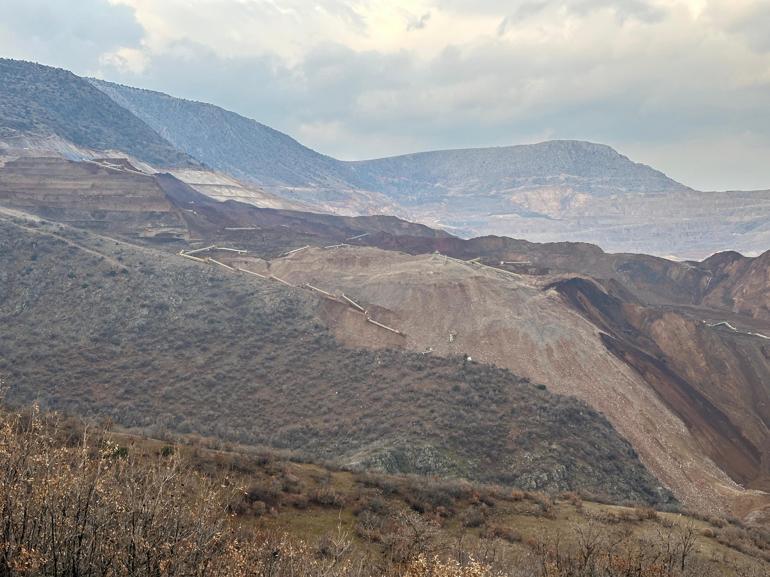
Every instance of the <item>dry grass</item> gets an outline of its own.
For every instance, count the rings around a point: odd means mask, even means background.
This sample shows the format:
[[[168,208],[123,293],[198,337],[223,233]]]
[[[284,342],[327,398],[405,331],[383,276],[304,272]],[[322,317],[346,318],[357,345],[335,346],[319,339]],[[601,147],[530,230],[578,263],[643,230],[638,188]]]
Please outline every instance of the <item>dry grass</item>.
[[[0,576],[73,576],[129,575],[163,577],[177,575],[304,577],[402,576],[493,577],[667,577],[765,576],[768,565],[750,551],[738,553],[701,534],[703,522],[693,519],[663,524],[670,514],[633,511],[634,519],[619,524],[602,522],[596,511],[606,506],[586,502],[578,509],[574,496],[550,502],[551,514],[542,516],[543,495],[531,493],[513,495],[499,488],[427,480],[414,477],[378,477],[324,469],[316,465],[286,462],[266,455],[245,455],[139,439],[82,428],[60,418],[34,410],[24,414],[0,413]],[[725,527],[738,540],[753,539],[757,549],[768,546],[755,531],[728,523]],[[407,496],[420,492],[431,509],[417,512]],[[263,503],[258,512],[240,505]],[[299,505],[298,496],[307,496],[307,503]]]

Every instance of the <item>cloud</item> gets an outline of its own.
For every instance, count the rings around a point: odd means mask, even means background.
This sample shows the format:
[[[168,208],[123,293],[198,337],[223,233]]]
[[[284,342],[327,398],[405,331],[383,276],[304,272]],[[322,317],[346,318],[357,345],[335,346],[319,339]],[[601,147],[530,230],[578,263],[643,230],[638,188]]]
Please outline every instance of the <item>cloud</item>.
[[[431,12],[427,12],[418,18],[414,18],[410,20],[407,26],[407,31],[420,30],[424,29],[426,27],[431,16]]]
[[[770,52],[770,3],[763,2],[746,7],[738,12],[729,22],[727,27],[730,32],[737,34],[743,37],[751,48],[759,52]]]
[[[36,0],[0,0],[0,48],[5,56],[39,60],[43,63],[85,71],[96,68],[102,55],[122,48],[139,46],[145,32],[134,16],[134,12],[129,7],[110,4],[103,0],[79,0],[75,2]]]

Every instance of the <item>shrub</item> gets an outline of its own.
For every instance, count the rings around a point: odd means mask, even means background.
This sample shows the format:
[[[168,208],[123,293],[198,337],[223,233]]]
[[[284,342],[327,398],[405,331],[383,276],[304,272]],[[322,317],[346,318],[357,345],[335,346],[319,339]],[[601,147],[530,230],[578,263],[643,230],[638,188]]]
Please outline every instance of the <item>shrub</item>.
[[[330,487],[321,487],[310,492],[309,497],[310,502],[327,507],[340,507],[344,506],[345,502],[344,496],[334,490]]]
[[[494,525],[488,526],[482,534],[482,537],[489,539],[501,539],[510,543],[517,543],[522,541],[522,537],[520,533],[511,527],[495,524]]]
[[[471,528],[477,528],[483,525],[486,521],[487,516],[485,511],[480,507],[473,507],[464,512],[461,518],[461,522],[464,527]]]

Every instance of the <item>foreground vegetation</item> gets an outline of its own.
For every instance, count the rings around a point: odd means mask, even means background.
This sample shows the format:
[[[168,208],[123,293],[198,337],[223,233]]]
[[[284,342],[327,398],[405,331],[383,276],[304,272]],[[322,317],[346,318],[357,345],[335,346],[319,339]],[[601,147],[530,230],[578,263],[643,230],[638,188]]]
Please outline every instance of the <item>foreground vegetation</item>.
[[[412,477],[376,476],[331,470],[315,465],[284,461],[277,457],[173,445],[85,428],[36,409],[23,414],[0,412],[0,576],[46,575],[57,576],[218,576],[325,577],[396,575],[415,577],[524,577],[667,577],[732,575],[758,577],[768,574],[769,533],[717,519],[698,519],[643,509],[624,508],[585,502],[575,493],[553,500],[541,494]]]

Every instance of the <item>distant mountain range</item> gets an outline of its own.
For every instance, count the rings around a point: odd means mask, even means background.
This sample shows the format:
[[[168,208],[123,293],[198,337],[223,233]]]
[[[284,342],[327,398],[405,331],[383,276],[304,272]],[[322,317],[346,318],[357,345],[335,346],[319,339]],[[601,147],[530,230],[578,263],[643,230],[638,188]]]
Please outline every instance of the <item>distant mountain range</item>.
[[[379,214],[396,215],[466,236],[496,233],[540,242],[574,240],[596,243],[609,251],[638,252],[698,259],[721,250],[732,249],[756,255],[770,247],[770,191],[730,193],[698,192],[650,167],[636,163],[605,145],[576,141],[552,141],[532,145],[428,152],[347,163],[314,151],[281,132],[217,106],[175,98],[166,94],[75,76],[69,72],[20,61],[0,60],[0,152],[51,153],[77,159],[122,153],[157,170],[169,170],[191,184],[208,183],[199,190],[220,200],[231,197],[261,206],[294,207],[351,216]],[[214,185],[205,172],[220,172]]]
[[[454,195],[479,195],[502,194],[509,190],[532,186],[567,185],[580,192],[606,194],[622,192],[657,192],[680,191],[687,188],[649,167],[632,162],[609,147],[585,142],[555,141],[532,145],[428,152],[367,161],[345,162],[317,153],[284,134],[257,122],[212,105],[174,98],[165,94],[91,79],[92,84],[144,121],[181,150],[216,169],[270,188],[325,188],[362,189],[381,192],[397,201],[412,205]]]
[[[681,192],[689,189],[648,166],[632,162],[608,146],[578,141],[554,141],[531,145],[427,152],[365,161],[345,162],[317,153],[285,135],[257,122],[212,105],[174,98],[161,93],[91,79],[92,84],[140,118],[179,149],[212,167],[279,193],[303,196],[335,191],[355,195],[358,190],[379,193],[407,208],[447,202],[457,198],[470,198],[481,204],[504,208],[511,193],[525,189],[561,187],[579,193],[603,196],[633,192]]]

